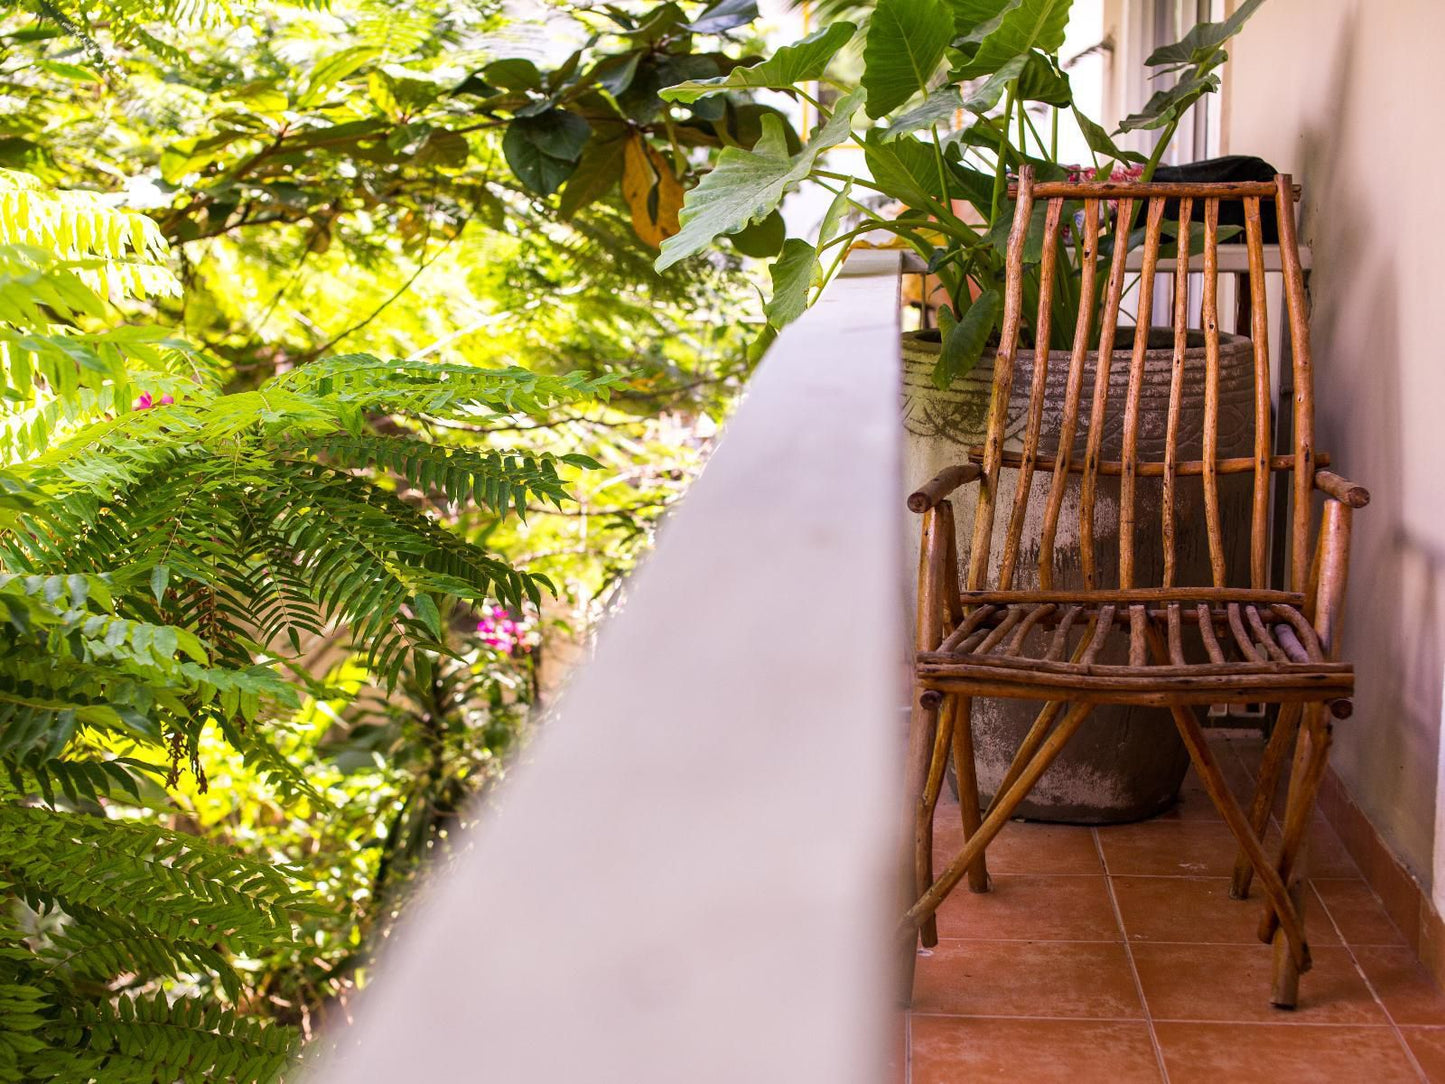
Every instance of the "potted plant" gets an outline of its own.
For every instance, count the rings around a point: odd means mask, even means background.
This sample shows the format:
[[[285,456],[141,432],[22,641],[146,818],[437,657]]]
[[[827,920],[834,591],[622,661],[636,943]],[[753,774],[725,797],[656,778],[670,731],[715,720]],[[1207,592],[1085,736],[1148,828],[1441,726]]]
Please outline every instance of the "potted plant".
[[[795,95],[817,112],[820,122],[805,145],[790,151],[781,123],[764,117],[762,135],[751,149],[728,147],[685,198],[678,233],[663,242],[657,264],[661,270],[733,234],[755,235],[793,189],[806,182],[830,190],[834,197],[813,238],[777,236],[763,345],[818,297],[856,239],[880,230],[913,251],[942,286],[936,328],[905,333],[905,409],[910,480],[967,458],[969,446],[981,444],[1002,307],[1006,243],[1013,219],[1009,175],[1028,164],[1040,179],[1061,179],[1078,170],[1104,180],[1120,170],[1150,180],[1184,114],[1217,86],[1226,44],[1264,0],[1246,0],[1227,21],[1197,25],[1181,41],[1154,52],[1145,63],[1168,84],[1118,130],[1158,130],[1158,139],[1148,157],[1119,147],[1111,133],[1078,110],[1058,52],[1064,42],[1071,0],[877,0],[865,30],[842,20],[724,76],[681,83],[661,91],[662,98],[688,104],[710,96],[763,89]],[[1103,709],[1046,776],[1025,813],[1042,818],[1104,822],[1148,817],[1173,801],[1189,760],[1171,725],[1147,725],[1150,708]],[[1049,343],[1034,341],[1044,208],[1039,206],[1029,232],[1023,327],[1014,385],[1020,416],[1036,354],[1068,350],[1082,294],[1078,241],[1083,219],[1065,207],[1065,229],[1057,255]],[[984,701],[974,707],[975,740],[984,790],[998,782],[1034,710]],[[1223,336],[1221,395],[1250,394],[1251,354],[1246,339]],[[1059,129],[1076,125],[1094,160],[1081,170],[1059,161]],[[847,141],[860,147],[868,174],[856,176],[832,170],[824,153]],[[853,85],[828,78],[834,56],[861,41],[862,74]],[[1164,440],[1164,402],[1145,397],[1142,441]],[[1145,380],[1168,388],[1172,351],[1150,349]],[[1049,393],[1063,399],[1066,355],[1050,364]],[[1241,455],[1253,447],[1252,419],[1247,409],[1235,435]],[[1107,273],[1114,231],[1106,226],[1100,237],[1099,284]],[[956,501],[959,538],[971,537],[972,501]],[[1058,586],[1082,586],[1063,552]],[[1133,330],[1119,329],[1114,350],[1131,353]],[[1248,488],[1225,494],[1220,499],[1248,501]],[[1182,231],[1175,224],[1165,223],[1173,245]],[[1142,229],[1126,233],[1137,244]]]

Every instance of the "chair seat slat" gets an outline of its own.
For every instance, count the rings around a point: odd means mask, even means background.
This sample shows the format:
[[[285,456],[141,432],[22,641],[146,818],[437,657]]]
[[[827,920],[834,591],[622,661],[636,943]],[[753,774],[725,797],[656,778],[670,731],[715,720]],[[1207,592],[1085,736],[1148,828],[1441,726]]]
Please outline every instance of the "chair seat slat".
[[[1064,612],[1057,625],[1044,659],[1052,661],[1061,660],[1066,649],[1069,631],[1083,610],[1082,605],[1072,605]]]
[[[1241,654],[1246,660],[1253,662],[1262,661],[1256,649],[1252,640],[1246,631],[1241,613],[1241,609],[1239,603],[1230,603],[1227,608],[1228,624]]]
[[[1221,664],[1226,661],[1215,632],[1213,612],[1207,604],[1199,603],[1196,609],[1196,615],[1202,641],[1212,663]]]

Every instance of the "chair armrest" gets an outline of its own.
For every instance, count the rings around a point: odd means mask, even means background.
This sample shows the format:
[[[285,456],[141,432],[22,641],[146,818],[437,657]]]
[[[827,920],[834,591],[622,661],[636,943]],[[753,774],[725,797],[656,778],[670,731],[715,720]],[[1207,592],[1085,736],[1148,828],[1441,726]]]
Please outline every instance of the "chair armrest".
[[[1333,660],[1338,658],[1340,629],[1343,615],[1350,551],[1352,506],[1345,501],[1332,499],[1325,502],[1324,514],[1320,529],[1316,567],[1313,571],[1312,621],[1327,657]]]
[[[907,497],[907,506],[911,512],[921,514],[927,512],[960,486],[978,479],[982,473],[981,467],[974,463],[965,463],[945,469]]]
[[[1370,502],[1370,493],[1366,488],[1329,471],[1317,470],[1314,476],[1314,487],[1334,499],[1352,508],[1363,508]]]

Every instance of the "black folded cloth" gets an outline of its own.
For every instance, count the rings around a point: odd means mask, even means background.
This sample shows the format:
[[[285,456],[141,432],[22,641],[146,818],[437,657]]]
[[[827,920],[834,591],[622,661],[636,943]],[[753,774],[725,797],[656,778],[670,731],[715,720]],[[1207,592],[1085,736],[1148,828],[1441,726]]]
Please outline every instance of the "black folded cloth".
[[[1230,155],[1176,166],[1159,166],[1154,173],[1153,181],[1164,183],[1273,182],[1278,171],[1271,164],[1256,156]],[[1245,243],[1243,202],[1228,200],[1220,203],[1220,225],[1240,226],[1240,233],[1220,243]],[[1278,243],[1278,222],[1274,201],[1265,199],[1260,204],[1263,242]],[[1166,202],[1165,219],[1178,221],[1179,206],[1177,199]],[[1202,208],[1195,206],[1191,218],[1194,223],[1202,223]]]

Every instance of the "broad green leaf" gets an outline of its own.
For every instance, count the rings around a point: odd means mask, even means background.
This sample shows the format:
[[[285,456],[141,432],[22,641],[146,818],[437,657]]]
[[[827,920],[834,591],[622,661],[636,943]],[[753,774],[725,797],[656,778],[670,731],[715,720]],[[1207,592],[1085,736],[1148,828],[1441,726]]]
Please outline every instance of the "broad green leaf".
[[[527,188],[540,195],[546,196],[556,192],[578,167],[575,161],[559,158],[543,153],[515,123],[509,127],[502,144],[504,156],[512,170]]]
[[[716,0],[701,13],[697,19],[687,25],[687,29],[700,34],[717,34],[745,25],[759,16],[756,0]]]
[[[910,136],[883,143],[883,134],[879,133],[867,139],[864,150],[866,164],[875,183],[888,195],[898,199],[913,208],[923,209],[946,200],[949,194],[942,189],[947,174],[940,175],[937,152],[933,146]]]
[[[742,254],[753,258],[768,259],[778,254],[782,249],[786,236],[786,225],[780,212],[775,211],[764,219],[749,225],[731,235],[730,240],[734,248]]]
[[[716,165],[687,195],[680,217],[681,232],[663,242],[655,267],[661,271],[709,246],[720,235],[730,234],[755,221],[761,220],[778,208],[786,192],[811,172],[820,153],[849,137],[853,116],[862,105],[865,93],[861,87],[836,103],[831,119],[821,126],[798,154],[789,156],[782,121],[774,116],[763,117],[763,134],[751,151],[729,146],[719,154]]]
[[[819,252],[833,239],[847,212],[851,202],[852,179],[846,181],[829,206],[819,226],[817,245]]]
[[[1074,107],[1073,114],[1087,144],[1094,153],[1119,161],[1143,162],[1147,159],[1140,153],[1119,148],[1104,128]]]
[[[487,83],[505,90],[537,90],[542,86],[542,76],[533,62],[524,58],[505,58],[488,64],[482,69],[481,74]]]
[[[816,249],[806,241],[790,237],[784,244],[781,254],[770,269],[773,291],[771,298],[765,307],[765,312],[771,325],[780,329],[800,316],[807,306],[809,292],[819,272]]]
[[[526,139],[536,145],[542,153],[574,162],[579,158],[591,134],[591,127],[585,119],[573,113],[558,109],[552,109],[535,116],[521,117],[513,121],[508,131],[520,130]]]
[[[1169,71],[1191,66],[1204,66],[1205,70],[1213,66],[1211,62],[1222,45],[1237,33],[1265,0],[1246,0],[1228,19],[1221,22],[1198,23],[1178,42],[1156,49],[1145,61],[1146,65]]]
[[[1002,310],[1002,297],[996,289],[989,288],[980,293],[959,321],[949,329],[943,339],[941,352],[933,374],[933,382],[940,390],[945,389],[955,380],[971,371],[977,363],[995,328]]]
[[[659,92],[661,99],[688,104],[705,95],[729,89],[789,89],[798,84],[820,78],[835,54],[852,38],[857,28],[853,23],[840,20],[793,44],[780,47],[766,60],[754,65],[734,68],[727,76],[686,82],[666,88]]]
[[[630,87],[638,69],[642,53],[634,51],[627,53],[604,57],[592,70],[590,79],[616,97],[624,92]]]
[[[942,121],[951,120],[959,110],[964,109],[964,101],[957,87],[950,85],[933,92],[920,104],[898,116],[883,132],[883,139],[893,139],[911,133],[923,128],[930,128]]]
[[[1028,60],[1027,55],[1015,57],[1004,63],[973,91],[965,102],[965,107],[974,112],[982,114],[994,108],[1005,94],[1008,84],[1020,76]]]
[[[1073,100],[1070,82],[1066,73],[1056,69],[1051,61],[1041,53],[1035,51],[1029,55],[1019,78],[1018,95],[1021,100],[1039,102],[1062,108],[1070,106]]]
[[[919,93],[927,93],[933,75],[954,35],[953,18],[942,0],[878,0],[868,30],[863,53],[864,69],[861,82],[868,92],[867,114],[874,119],[886,115]]]
[[[593,138],[587,144],[574,172],[568,180],[559,200],[557,213],[566,221],[580,210],[608,193],[622,177],[624,151],[628,141],[625,135],[618,138],[607,139]]]
[[[1007,12],[1018,5],[1021,0],[946,0],[955,21],[955,36],[963,42],[978,42],[993,29]]]
[[[987,31],[979,42],[977,50],[963,66],[955,70],[954,77],[960,80],[991,75],[1018,58],[1026,58],[1034,49],[1050,55],[1056,53],[1063,46],[1072,0],[1021,0],[1016,5],[1008,9]]]
[[[1119,131],[1161,128],[1180,117],[1200,98],[1218,88],[1220,84],[1219,78],[1211,73],[1201,76],[1185,76],[1172,88],[1155,92],[1140,111],[1129,116],[1120,123]]]

